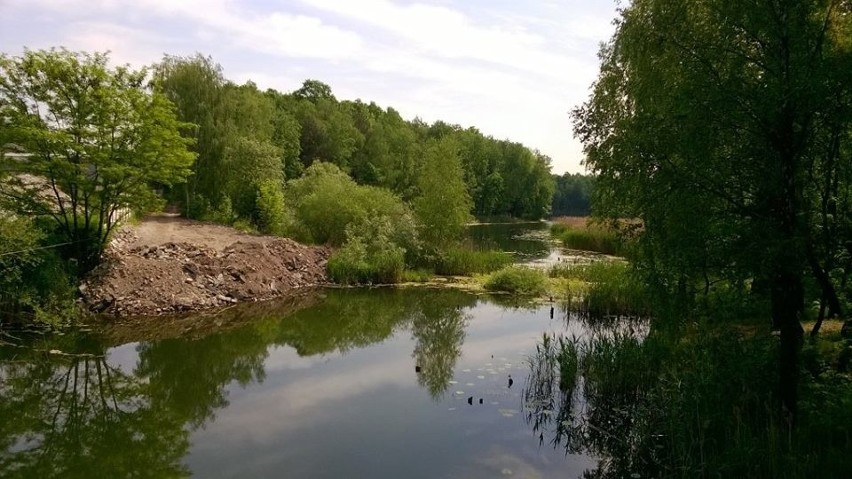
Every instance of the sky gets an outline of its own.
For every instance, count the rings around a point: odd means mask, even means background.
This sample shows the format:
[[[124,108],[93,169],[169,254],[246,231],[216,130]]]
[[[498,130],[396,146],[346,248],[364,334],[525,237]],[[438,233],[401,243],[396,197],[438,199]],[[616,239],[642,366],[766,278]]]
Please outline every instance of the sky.
[[[485,134],[522,143],[552,157],[554,174],[583,172],[581,147],[572,134],[570,111],[585,100],[598,73],[598,49],[613,35],[616,0],[130,0],[0,0],[0,52],[17,56],[25,50],[64,46],[74,51],[110,51],[113,62],[139,67],[157,62],[165,54],[187,56],[199,52],[221,64],[227,79],[240,83],[251,80],[261,87],[287,92],[297,89],[305,79],[317,79],[329,85],[338,99],[361,100],[396,109],[404,118],[446,122],[476,128]]]

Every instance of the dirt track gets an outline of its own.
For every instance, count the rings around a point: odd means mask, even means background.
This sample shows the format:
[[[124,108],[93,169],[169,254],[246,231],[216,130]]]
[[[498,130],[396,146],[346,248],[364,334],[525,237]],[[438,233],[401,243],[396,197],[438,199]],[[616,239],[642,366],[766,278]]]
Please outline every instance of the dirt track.
[[[329,253],[327,248],[306,246],[285,238],[250,235],[224,226],[182,219],[174,215],[161,214],[147,218],[138,225],[127,227],[117,234],[105,253],[104,261],[81,285],[80,289],[85,303],[92,311],[117,316],[139,316],[165,314],[214,308],[240,302],[264,300],[285,296],[298,289],[326,283],[326,265]]]
[[[145,246],[157,246],[169,243],[189,243],[219,250],[239,241],[246,243],[252,242],[257,243],[268,241],[273,237],[251,235],[232,228],[221,225],[185,219],[176,214],[163,213],[149,216],[139,224],[129,228],[134,238],[127,246],[131,248]]]

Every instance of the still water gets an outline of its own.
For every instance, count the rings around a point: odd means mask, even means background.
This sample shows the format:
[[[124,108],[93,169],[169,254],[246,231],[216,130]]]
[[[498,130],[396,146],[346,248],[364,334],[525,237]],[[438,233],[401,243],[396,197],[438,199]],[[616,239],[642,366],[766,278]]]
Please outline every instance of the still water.
[[[577,477],[595,464],[588,456],[567,454],[533,431],[522,399],[530,369],[528,359],[545,331],[583,335],[582,323],[566,321],[558,311],[551,320],[549,305],[516,308],[459,291],[416,289],[325,290],[312,306],[279,318],[271,306],[259,319],[198,337],[177,337],[114,345],[114,332],[53,339],[32,349],[3,348],[0,369],[0,436],[2,477],[261,477],[376,478]]]
[[[3,343],[0,359],[0,478],[194,477],[393,478],[577,477],[596,465],[594,457],[567,453],[541,424],[555,412],[525,402],[532,370],[531,359],[544,334],[587,335],[586,324],[547,304],[516,306],[502,299],[443,289],[373,289],[326,289],[279,302],[243,306],[216,314],[176,320],[153,319],[140,324],[116,325],[94,331]],[[471,229],[478,242],[490,238],[527,261],[551,255],[548,244],[531,238],[519,226],[490,226]]]
[[[544,259],[553,253],[559,253],[551,245],[549,239],[549,224],[544,222],[530,222],[528,223],[500,223],[478,224],[470,226],[467,231],[469,239],[477,246],[511,252],[517,262],[527,262]]]

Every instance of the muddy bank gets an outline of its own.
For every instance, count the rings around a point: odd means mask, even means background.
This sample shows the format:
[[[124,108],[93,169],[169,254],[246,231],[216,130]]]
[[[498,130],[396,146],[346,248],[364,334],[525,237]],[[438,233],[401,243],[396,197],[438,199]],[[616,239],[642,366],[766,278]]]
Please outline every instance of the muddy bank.
[[[326,248],[306,246],[285,238],[254,236],[249,241],[239,240],[221,248],[189,242],[170,242],[148,246],[140,244],[130,228],[118,236],[106,251],[104,262],[81,284],[80,289],[84,304],[93,312],[114,316],[144,316],[168,314],[217,308],[237,303],[258,301],[281,297],[300,289],[327,283],[326,266],[330,251]]]
[[[101,317],[95,319],[86,326],[94,329],[96,335],[102,342],[110,347],[141,341],[156,341],[175,338],[194,339],[201,339],[210,335],[239,328],[256,321],[268,318],[282,318],[306,308],[313,307],[325,298],[326,290],[322,288],[302,288],[268,301],[235,304],[231,306],[203,311],[163,316],[155,319],[146,316],[120,317]]]

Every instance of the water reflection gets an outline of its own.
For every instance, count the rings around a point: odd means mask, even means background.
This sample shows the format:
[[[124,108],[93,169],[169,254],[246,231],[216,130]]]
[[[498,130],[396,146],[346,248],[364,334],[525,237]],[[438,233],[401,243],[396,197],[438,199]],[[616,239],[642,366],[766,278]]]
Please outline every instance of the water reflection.
[[[4,359],[0,373],[2,384],[0,391],[0,470],[5,478],[62,477],[92,477],[95,470],[98,477],[181,477],[189,475],[189,470],[179,462],[189,449],[188,433],[182,426],[184,421],[153,398],[149,384],[137,376],[127,374],[107,363],[103,355],[61,356],[53,354],[39,353]]]
[[[468,228],[468,235],[472,242],[479,247],[496,249],[513,253],[516,260],[525,261],[547,258],[551,252],[551,247],[549,239],[549,224],[542,222],[535,222],[531,223],[515,223],[483,224],[473,225]]]
[[[584,324],[585,337],[544,334],[529,362],[530,371],[524,394],[525,420],[544,445],[546,441],[555,448],[561,447],[569,454],[589,454],[601,458],[597,466],[584,472],[583,478],[647,477],[655,475],[654,444],[638,434],[638,424],[648,420],[648,412],[658,409],[649,403],[645,386],[651,382],[653,348],[647,348],[645,343],[648,338],[648,323],[634,318],[601,318],[571,313],[565,317]]]
[[[460,304],[454,304],[456,301],[444,302],[434,301],[426,304],[412,316],[411,332],[416,344],[411,357],[415,358],[418,384],[429,392],[434,399],[440,399],[447,390],[453,377],[456,362],[461,354],[467,324],[471,317],[463,312]]]
[[[125,338],[130,332],[58,336],[28,343],[28,348],[0,346],[0,469],[2,477],[179,477],[193,474],[202,477],[342,477],[483,477],[502,473],[575,477],[594,463],[585,456],[570,459],[533,441],[520,413],[525,387],[526,359],[543,331],[564,331],[565,323],[549,317],[549,305],[504,306],[455,290],[331,290],[298,311],[251,307],[252,322],[239,307],[205,320],[230,326],[221,332],[194,326],[189,337],[167,337],[168,331],[146,332],[160,338],[109,348],[118,336]],[[542,403],[536,414],[560,410],[559,405]],[[538,427],[539,435],[553,422]]]

